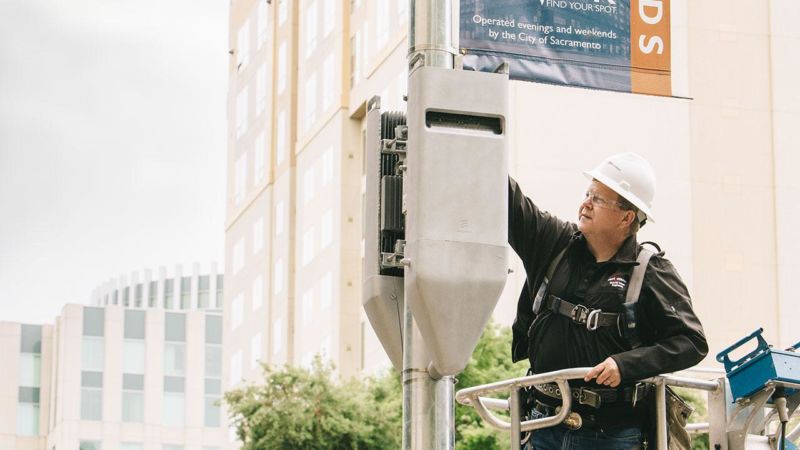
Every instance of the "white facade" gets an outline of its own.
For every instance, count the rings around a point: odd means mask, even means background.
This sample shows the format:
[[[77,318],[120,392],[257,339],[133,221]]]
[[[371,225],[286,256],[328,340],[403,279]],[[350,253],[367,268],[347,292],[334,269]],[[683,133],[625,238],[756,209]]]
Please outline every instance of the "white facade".
[[[65,449],[96,450],[219,450],[227,439],[227,426],[219,402],[222,396],[222,313],[215,307],[217,275],[200,274],[184,277],[177,270],[174,278],[166,278],[162,269],[161,277],[152,280],[148,273],[140,281],[133,275],[130,284],[121,279],[117,285],[108,284],[96,291],[95,306],[66,305],[53,325],[39,326],[0,322],[0,346],[6,369],[0,377],[0,449],[36,450]],[[172,281],[177,288],[172,295],[164,295],[164,289]],[[159,294],[149,297],[150,281]]]

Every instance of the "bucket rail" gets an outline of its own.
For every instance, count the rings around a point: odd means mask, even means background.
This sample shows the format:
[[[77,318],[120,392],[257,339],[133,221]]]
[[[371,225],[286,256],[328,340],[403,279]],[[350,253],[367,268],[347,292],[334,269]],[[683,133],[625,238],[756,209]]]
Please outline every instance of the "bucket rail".
[[[491,426],[502,431],[509,431],[511,436],[511,450],[520,450],[520,432],[531,431],[561,424],[569,416],[572,406],[572,392],[568,382],[574,379],[583,379],[591,367],[567,369],[515,378],[463,389],[456,392],[456,400],[461,404],[474,407],[479,416]],[[657,450],[667,450],[666,393],[666,386],[672,386],[703,390],[715,395],[724,397],[724,380],[714,380],[710,381],[670,375],[661,375],[640,381],[654,384],[657,404]],[[538,384],[556,382],[562,402],[561,410],[554,416],[544,418],[521,421],[520,390]],[[510,415],[510,421],[505,420],[492,413],[489,409],[507,411]],[[491,394],[508,394],[508,400],[490,397],[484,397]],[[698,428],[704,426],[707,430],[708,424],[697,424]]]

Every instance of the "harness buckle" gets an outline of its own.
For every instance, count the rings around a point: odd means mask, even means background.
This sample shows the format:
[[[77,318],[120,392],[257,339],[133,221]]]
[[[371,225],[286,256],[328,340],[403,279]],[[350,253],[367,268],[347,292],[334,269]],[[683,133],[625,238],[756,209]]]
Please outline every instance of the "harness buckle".
[[[577,399],[579,404],[591,406],[595,408],[599,408],[601,404],[601,397],[599,393],[593,391],[583,387],[581,387],[578,391],[573,393],[573,396]]]
[[[598,327],[601,310],[599,309],[595,309],[590,311],[586,320],[586,326],[587,330],[591,331],[595,331]]]
[[[571,319],[575,322],[579,324],[585,324],[590,311],[585,305],[577,304],[572,310],[570,314]]]

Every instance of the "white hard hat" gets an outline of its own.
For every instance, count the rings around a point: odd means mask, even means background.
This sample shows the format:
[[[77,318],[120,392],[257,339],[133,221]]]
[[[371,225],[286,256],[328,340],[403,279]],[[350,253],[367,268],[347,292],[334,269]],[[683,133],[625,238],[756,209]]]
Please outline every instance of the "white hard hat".
[[[654,222],[651,207],[655,193],[656,185],[655,173],[649,163],[641,156],[632,152],[628,152],[608,157],[592,170],[583,172],[590,179],[596,179],[617,193],[638,208],[640,212],[638,218],[641,223],[646,219]]]

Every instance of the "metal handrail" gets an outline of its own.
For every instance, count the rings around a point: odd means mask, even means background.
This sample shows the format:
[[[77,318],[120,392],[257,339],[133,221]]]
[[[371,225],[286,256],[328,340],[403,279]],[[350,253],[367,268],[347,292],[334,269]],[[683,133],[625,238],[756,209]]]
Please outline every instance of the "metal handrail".
[[[568,381],[574,379],[583,379],[591,368],[583,367],[556,371],[505,380],[459,390],[456,394],[456,400],[461,404],[474,407],[479,416],[491,426],[499,430],[511,432],[512,450],[520,450],[519,433],[554,426],[563,422],[571,412],[572,402],[572,392]],[[640,381],[654,384],[656,388],[657,415],[656,446],[657,450],[667,450],[667,441],[666,386],[682,387],[715,392],[721,391],[721,384],[718,380],[709,381],[671,375],[661,375]],[[533,385],[555,382],[558,386],[557,393],[561,395],[562,406],[556,415],[544,418],[521,421],[519,390]],[[509,411],[511,416],[510,422],[497,417],[489,409]],[[483,396],[489,394],[505,394],[509,394],[509,400],[500,399]],[[708,429],[708,424],[696,424],[695,426],[699,431],[703,425]]]
[[[495,428],[504,431],[513,431],[515,427],[513,417],[519,414],[519,405],[513,405],[519,401],[518,393],[520,389],[538,384],[556,382],[562,401],[562,409],[555,416],[518,422],[520,432],[544,428],[560,424],[571,413],[572,398],[571,389],[568,383],[569,380],[583,378],[591,368],[575,368],[516,378],[463,389],[456,392],[456,400],[463,405],[473,406],[480,417]],[[512,414],[512,423],[499,418],[488,410],[487,401],[496,399],[489,399],[481,397],[482,394],[509,393],[509,410]],[[495,402],[492,406],[500,406]]]

